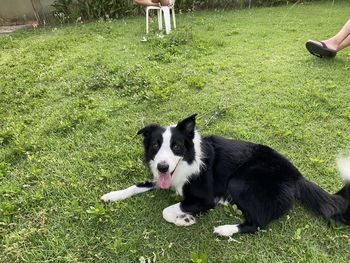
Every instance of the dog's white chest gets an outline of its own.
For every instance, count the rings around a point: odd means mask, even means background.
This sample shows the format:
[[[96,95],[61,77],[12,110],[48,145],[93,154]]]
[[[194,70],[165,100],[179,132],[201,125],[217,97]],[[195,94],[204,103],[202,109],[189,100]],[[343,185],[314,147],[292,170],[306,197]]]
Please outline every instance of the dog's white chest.
[[[175,191],[177,195],[183,196],[183,192],[182,187],[180,188],[181,187],[177,188],[176,187]]]
[[[184,162],[179,163],[178,168],[177,168],[172,176],[172,187],[176,192],[178,195],[183,196],[183,188],[186,183],[188,183],[189,179],[193,176],[195,176],[199,173],[200,169],[200,165],[199,162],[195,161],[193,163],[189,165],[188,163]]]
[[[173,189],[176,193],[177,194],[181,196],[183,196],[183,188],[184,184],[188,181],[184,178],[179,178],[173,177],[172,180],[172,187]]]

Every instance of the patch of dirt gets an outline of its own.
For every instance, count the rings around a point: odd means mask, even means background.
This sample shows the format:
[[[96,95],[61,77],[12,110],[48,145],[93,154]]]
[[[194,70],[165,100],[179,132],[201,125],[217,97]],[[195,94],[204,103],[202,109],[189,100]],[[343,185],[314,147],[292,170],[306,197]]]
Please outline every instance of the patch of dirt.
[[[0,26],[0,36],[5,36],[10,34],[18,30],[26,29],[31,28],[32,28],[32,25],[16,25],[12,26]]]

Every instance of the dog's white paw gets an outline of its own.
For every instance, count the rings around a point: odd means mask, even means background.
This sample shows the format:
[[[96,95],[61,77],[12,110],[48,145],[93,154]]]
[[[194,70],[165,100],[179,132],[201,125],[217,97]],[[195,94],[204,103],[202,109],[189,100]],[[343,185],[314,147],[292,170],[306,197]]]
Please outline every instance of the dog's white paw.
[[[195,217],[189,214],[183,214],[176,216],[174,224],[178,226],[188,226],[192,225],[196,223],[196,221]]]
[[[228,237],[239,232],[238,224],[234,225],[223,225],[216,227],[214,227],[214,231],[213,233],[219,236],[223,236]]]
[[[196,221],[195,217],[181,210],[180,203],[178,203],[164,209],[163,212],[163,217],[167,222],[172,223],[178,226],[189,226],[196,223]]]
[[[104,194],[101,198],[102,201],[106,202],[113,201],[111,202],[123,200],[127,198],[128,197],[125,193],[124,190],[119,190],[121,191],[116,191],[110,192],[106,194]]]

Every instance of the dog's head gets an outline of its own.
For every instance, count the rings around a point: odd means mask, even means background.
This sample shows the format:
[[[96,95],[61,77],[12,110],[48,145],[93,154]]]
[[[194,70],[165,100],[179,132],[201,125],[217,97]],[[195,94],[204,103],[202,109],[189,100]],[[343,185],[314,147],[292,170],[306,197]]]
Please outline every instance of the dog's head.
[[[194,114],[175,125],[163,127],[156,124],[149,125],[139,130],[137,134],[142,134],[144,138],[143,140],[144,144],[145,160],[154,176],[155,181],[157,182],[160,188],[167,189],[172,185],[173,177],[185,176],[189,173],[199,172],[200,148],[200,137],[195,128],[195,120],[196,114]],[[184,171],[185,167],[189,171]]]

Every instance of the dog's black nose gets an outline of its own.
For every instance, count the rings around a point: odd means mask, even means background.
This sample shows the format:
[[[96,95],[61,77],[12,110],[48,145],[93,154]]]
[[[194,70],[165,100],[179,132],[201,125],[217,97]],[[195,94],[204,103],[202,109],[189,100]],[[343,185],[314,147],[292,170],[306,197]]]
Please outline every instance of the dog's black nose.
[[[166,162],[162,161],[164,162],[161,162],[157,164],[157,169],[160,171],[158,172],[165,173],[168,171],[169,167],[169,166]]]

